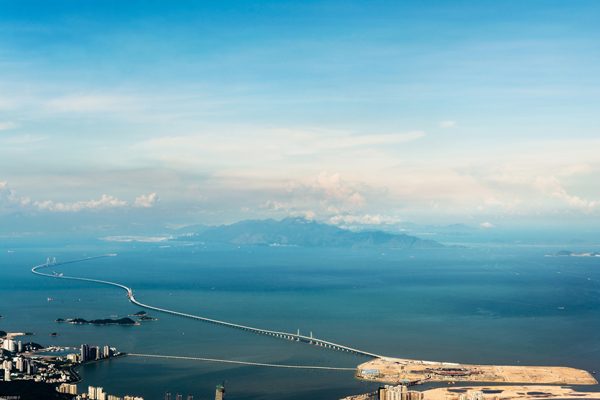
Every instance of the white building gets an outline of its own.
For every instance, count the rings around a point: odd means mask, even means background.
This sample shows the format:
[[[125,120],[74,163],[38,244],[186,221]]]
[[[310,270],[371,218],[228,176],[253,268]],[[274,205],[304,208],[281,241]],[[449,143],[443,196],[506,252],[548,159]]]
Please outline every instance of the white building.
[[[5,339],[7,340],[4,340],[2,348],[5,350],[12,352],[15,352],[16,350],[16,343],[15,341],[10,339]]]

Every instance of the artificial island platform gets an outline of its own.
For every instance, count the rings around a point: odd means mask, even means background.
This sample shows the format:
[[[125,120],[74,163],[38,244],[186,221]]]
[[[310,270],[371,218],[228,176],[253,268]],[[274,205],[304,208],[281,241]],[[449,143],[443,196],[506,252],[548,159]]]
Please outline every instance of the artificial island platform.
[[[385,383],[411,385],[433,382],[469,382],[502,383],[551,384],[562,385],[592,385],[597,384],[596,380],[588,371],[567,367],[539,366],[508,366],[464,364],[445,362],[435,362],[385,357],[381,357],[361,364],[357,368],[356,378],[365,380]]]
[[[345,397],[341,400],[460,400],[528,400],[537,399],[544,400],[589,399],[600,400],[600,392],[580,391],[570,387],[542,385],[512,386],[470,386],[466,387],[454,386],[430,389],[422,391],[410,390],[405,386],[391,386],[387,385],[374,392],[367,393]]]

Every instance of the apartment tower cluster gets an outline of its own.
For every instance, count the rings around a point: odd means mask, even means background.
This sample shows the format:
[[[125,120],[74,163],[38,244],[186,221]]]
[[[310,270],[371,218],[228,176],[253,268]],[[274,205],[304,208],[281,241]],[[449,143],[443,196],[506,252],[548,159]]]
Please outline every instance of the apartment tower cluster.
[[[392,385],[386,385],[379,388],[378,391],[378,400],[423,400],[424,396],[423,392],[411,390],[410,391],[406,385],[390,386]]]

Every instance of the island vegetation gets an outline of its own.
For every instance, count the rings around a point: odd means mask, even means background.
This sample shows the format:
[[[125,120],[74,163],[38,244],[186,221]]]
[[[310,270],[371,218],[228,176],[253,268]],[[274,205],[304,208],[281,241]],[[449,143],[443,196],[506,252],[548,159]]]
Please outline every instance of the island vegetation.
[[[81,324],[104,325],[139,325],[139,323],[128,317],[122,317],[124,318],[112,319],[111,318],[99,319],[87,320],[83,318],[74,318],[68,319],[58,318],[55,322],[64,322],[72,324]]]

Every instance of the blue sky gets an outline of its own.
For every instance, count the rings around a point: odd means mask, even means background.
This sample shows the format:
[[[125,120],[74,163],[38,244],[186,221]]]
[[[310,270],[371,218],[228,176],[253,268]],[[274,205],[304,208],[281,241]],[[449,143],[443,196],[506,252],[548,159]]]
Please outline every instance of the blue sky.
[[[137,2],[133,1],[0,1],[0,215],[42,215],[121,212],[129,218],[156,218],[167,223],[223,223],[241,219],[300,215],[340,224],[446,223],[461,222],[489,227],[518,222],[598,223],[600,211],[599,158],[600,60],[600,4],[596,1],[304,1]]]

